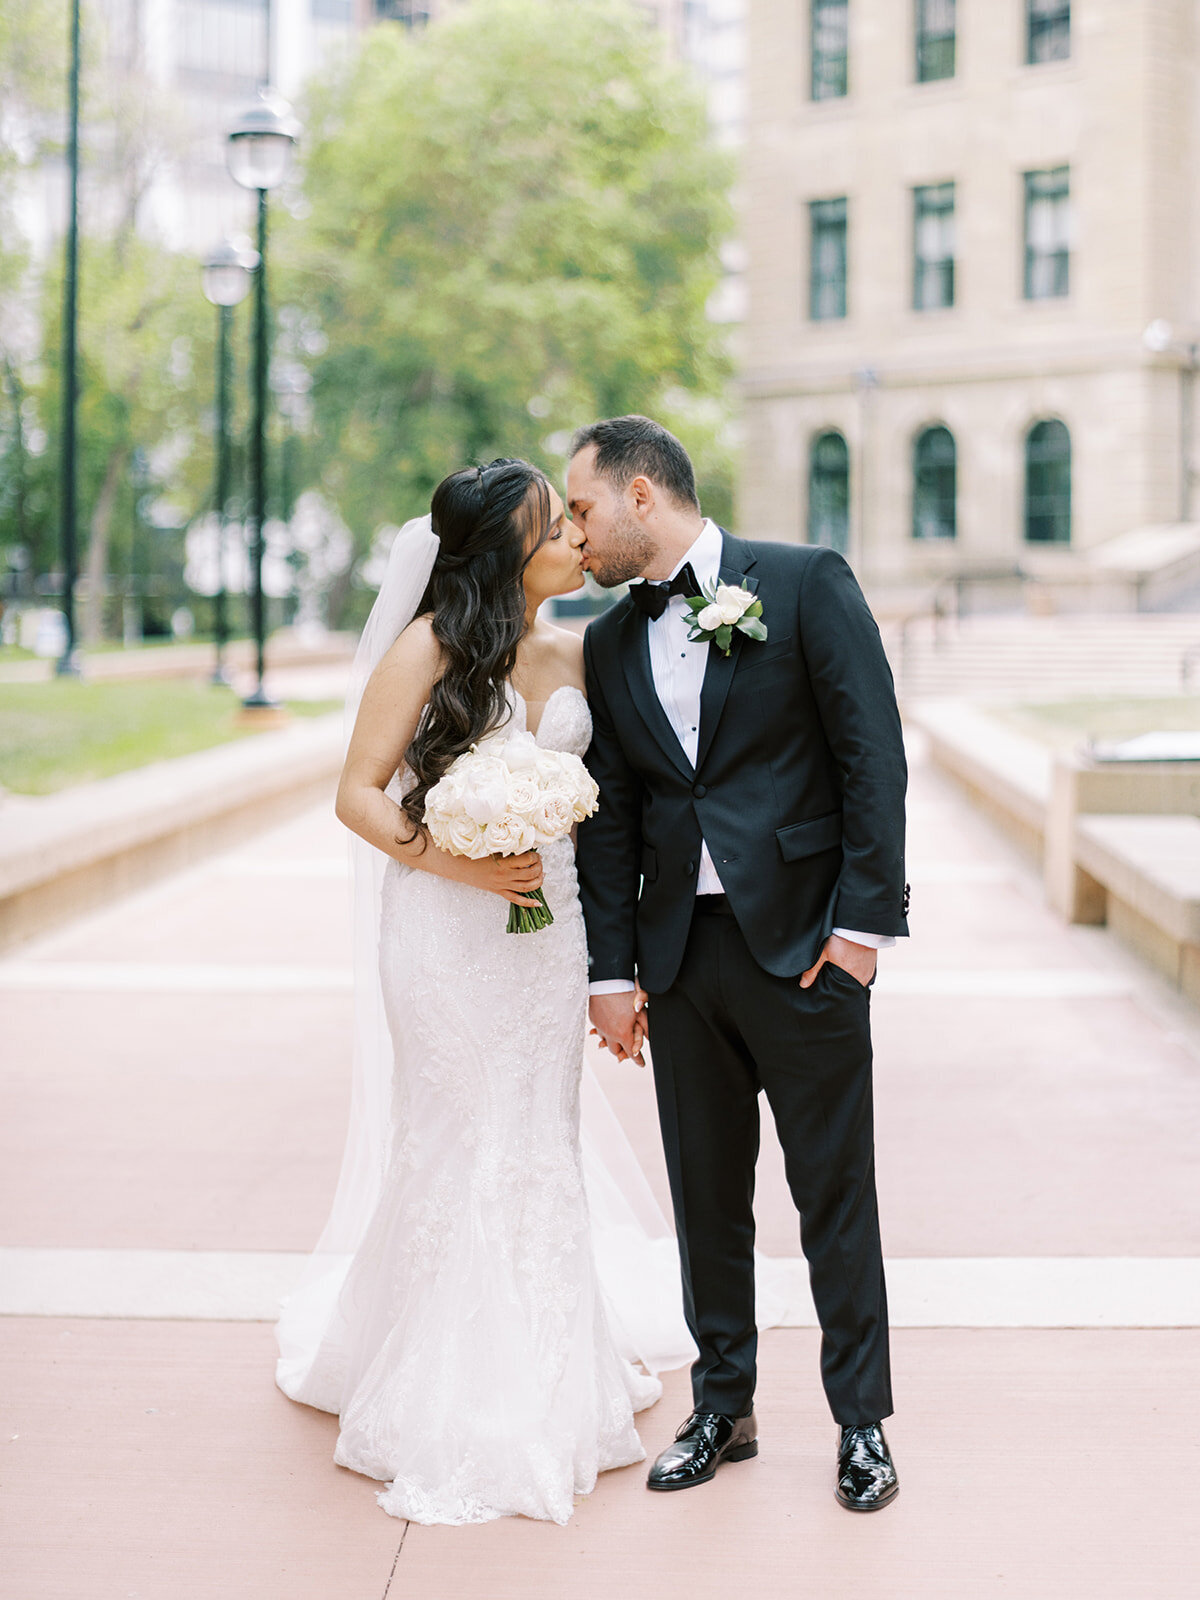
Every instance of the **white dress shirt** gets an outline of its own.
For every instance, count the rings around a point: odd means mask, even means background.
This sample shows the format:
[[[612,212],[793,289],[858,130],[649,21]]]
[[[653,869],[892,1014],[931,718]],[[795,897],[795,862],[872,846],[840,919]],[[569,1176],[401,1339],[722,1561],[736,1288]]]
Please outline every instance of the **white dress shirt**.
[[[647,621],[650,662],[655,691],[690,764],[695,768],[698,750],[701,692],[711,644],[705,641],[691,641],[688,636],[691,614],[682,595],[674,595],[660,618]],[[699,585],[708,585],[718,582],[723,543],[721,531],[711,519],[705,519],[699,536],[668,577],[669,582],[689,561]],[[723,893],[723,887],[707,845],[703,838],[695,893],[699,895]],[[858,944],[878,949],[894,945],[894,937],[847,930],[839,927],[833,932]],[[588,985],[590,994],[626,992],[634,987],[631,979],[599,980]]]

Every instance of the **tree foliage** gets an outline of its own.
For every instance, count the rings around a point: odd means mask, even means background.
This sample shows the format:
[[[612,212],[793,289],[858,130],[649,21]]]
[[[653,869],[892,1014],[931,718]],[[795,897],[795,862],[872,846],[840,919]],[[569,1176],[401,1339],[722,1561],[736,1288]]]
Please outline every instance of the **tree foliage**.
[[[701,93],[690,77],[665,59],[663,41],[638,10],[614,0],[475,0],[418,34],[388,24],[372,30],[359,53],[313,92],[307,108],[303,219],[288,224],[271,255],[286,267],[286,293],[319,315],[329,347],[315,365],[310,469],[340,506],[362,549],[376,527],[419,512],[439,478],[460,465],[504,453],[526,455],[560,478],[568,430],[598,416],[643,410],[675,426],[697,454],[708,509],[723,515],[728,505],[728,463],[720,443],[727,362],[721,331],[707,320],[704,306],[718,279],[717,247],[729,224],[727,163],[710,144]]]

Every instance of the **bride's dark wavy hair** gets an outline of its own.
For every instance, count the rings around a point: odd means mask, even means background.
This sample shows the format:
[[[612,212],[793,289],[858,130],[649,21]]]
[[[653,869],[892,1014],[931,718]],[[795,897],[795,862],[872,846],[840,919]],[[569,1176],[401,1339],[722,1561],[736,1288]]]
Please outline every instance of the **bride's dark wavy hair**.
[[[458,757],[508,716],[507,688],[525,626],[526,601],[522,580],[528,561],[549,535],[550,493],[546,477],[527,461],[501,457],[483,467],[458,470],[438,484],[431,501],[432,526],[441,546],[418,614],[431,616],[433,633],[443,648],[445,669],[431,691],[428,709],[404,758],[416,781],[401,803],[415,831],[421,827],[426,795]]]

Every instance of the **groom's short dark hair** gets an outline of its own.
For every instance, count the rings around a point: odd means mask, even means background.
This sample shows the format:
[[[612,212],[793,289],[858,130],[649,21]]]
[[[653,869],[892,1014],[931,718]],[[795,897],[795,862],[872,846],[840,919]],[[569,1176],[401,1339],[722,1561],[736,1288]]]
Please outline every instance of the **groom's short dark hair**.
[[[572,440],[571,456],[590,446],[595,446],[595,471],[619,488],[625,488],[636,476],[644,476],[670,494],[678,503],[699,508],[692,463],[681,442],[663,426],[644,416],[635,414],[596,422],[578,429]]]

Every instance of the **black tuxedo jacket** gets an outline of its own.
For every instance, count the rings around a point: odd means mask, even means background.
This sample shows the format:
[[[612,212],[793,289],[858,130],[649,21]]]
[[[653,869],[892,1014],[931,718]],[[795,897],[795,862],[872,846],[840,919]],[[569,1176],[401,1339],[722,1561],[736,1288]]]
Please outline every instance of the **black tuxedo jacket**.
[[[778,976],[798,975],[811,965],[834,926],[887,935],[907,933],[903,858],[906,764],[892,678],[874,619],[847,562],[829,548],[742,541],[724,532],[720,581],[749,588],[761,599],[768,639],[758,643],[735,631],[729,657],[711,645],[702,689],[697,765],[689,763],[657,696],[652,679],[646,618],[626,598],[588,625],[584,641],[587,686],[595,730],[586,761],[601,790],[598,813],[580,826],[577,857],[592,980],[638,977],[648,992],[664,992],[678,974],[691,921],[703,837],[746,942],[760,966]]]

